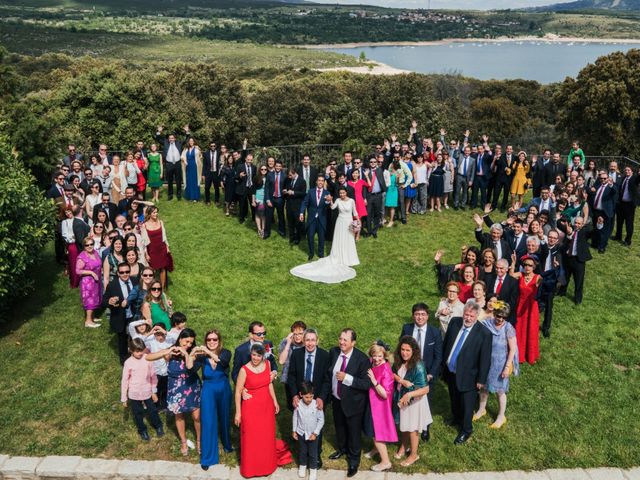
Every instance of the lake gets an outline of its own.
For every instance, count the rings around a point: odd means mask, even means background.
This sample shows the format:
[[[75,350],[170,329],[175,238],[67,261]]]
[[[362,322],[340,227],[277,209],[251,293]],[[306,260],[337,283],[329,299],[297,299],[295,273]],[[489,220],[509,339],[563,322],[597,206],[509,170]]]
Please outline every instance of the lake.
[[[567,76],[575,77],[581,69],[601,56],[617,51],[625,52],[632,48],[640,48],[640,44],[618,43],[553,42],[541,41],[471,42],[457,42],[435,45],[358,47],[354,48],[332,48],[327,50],[359,57],[363,51],[368,59],[380,62],[396,68],[422,73],[456,73],[484,80],[491,79],[512,79],[519,78],[547,83],[562,81]]]

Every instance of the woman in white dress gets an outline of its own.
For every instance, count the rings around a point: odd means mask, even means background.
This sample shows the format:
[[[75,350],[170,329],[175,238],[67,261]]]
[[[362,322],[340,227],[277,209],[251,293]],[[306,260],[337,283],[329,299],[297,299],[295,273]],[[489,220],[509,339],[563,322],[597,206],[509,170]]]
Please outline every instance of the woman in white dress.
[[[328,257],[322,258],[317,261],[297,266],[289,271],[295,276],[317,282],[330,283],[339,283],[356,277],[356,271],[351,267],[359,264],[354,234],[351,228],[352,222],[359,221],[354,200],[348,197],[346,189],[342,187],[338,190],[339,199],[332,201],[331,208],[338,209],[339,214],[336,221],[331,251]]]

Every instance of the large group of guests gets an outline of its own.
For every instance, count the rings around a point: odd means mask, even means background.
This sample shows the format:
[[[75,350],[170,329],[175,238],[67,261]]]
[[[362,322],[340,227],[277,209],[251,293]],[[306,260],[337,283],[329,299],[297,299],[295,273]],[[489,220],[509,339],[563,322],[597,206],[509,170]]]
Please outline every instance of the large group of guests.
[[[474,145],[467,130],[461,140],[447,139],[444,129],[436,142],[420,137],[413,121],[406,144],[391,136],[362,159],[349,152],[321,168],[305,155],[300,165],[287,167],[271,156],[257,166],[246,142],[235,152],[212,141],[202,150],[185,125],[183,140],[159,127],[148,150],[142,141],[121,157],[102,146],[86,159],[70,145],[47,193],[59,210],[55,257],[65,266],[72,287],[79,287],[87,328],[101,327],[100,313],[108,313],[110,326],[116,337],[122,370],[121,401],[130,408],[141,439],[150,441],[145,414],[159,437],[165,434],[160,411],[175,421],[181,453],[187,457],[190,447],[197,449],[203,469],[219,462],[219,438],[225,452],[232,452],[231,422],[240,427],[240,470],[245,477],[270,475],[279,465],[291,462],[286,441],[276,439],[275,417],[281,409],[276,389],[284,388],[286,407],[294,413],[290,436],[297,444],[299,475],[314,480],[321,465],[325,410],[332,408],[336,441],[330,460],[346,458],[349,478],[357,473],[362,454],[362,436],[371,438],[371,449],[363,456],[380,460],[371,468],[378,472],[392,468],[392,456],[402,467],[418,462],[418,443],[430,439],[432,393],[441,377],[448,387],[451,411],[450,423],[458,428],[455,444],[464,444],[473,433],[473,423],[486,415],[489,394],[496,393],[499,410],[491,429],[504,427],[509,381],[523,363],[535,364],[540,355],[539,333],[550,336],[554,297],[565,294],[573,277],[575,304],[581,304],[590,246],[604,254],[610,237],[630,246],[636,207],[640,202],[639,174],[627,166],[621,173],[615,161],[602,168],[587,160],[576,141],[567,159],[549,150],[531,157],[508,146],[490,145],[487,135]],[[378,339],[362,351],[356,348],[357,334],[351,327],[342,330],[335,347],[327,351],[319,346],[319,333],[300,320],[292,324],[291,333],[274,348],[261,321],[249,324],[247,341],[232,350],[224,348],[222,329],[207,330],[200,341],[167,295],[168,273],[174,268],[167,233],[156,207],[166,181],[167,199],[199,201],[203,186],[205,204],[219,203],[227,216],[236,215],[241,224],[252,219],[261,239],[268,239],[272,228],[295,245],[307,234],[310,259],[314,254],[313,236],[318,236],[318,256],[324,257],[324,239],[331,241],[336,210],[310,210],[316,191],[337,198],[345,194],[355,202],[353,235],[377,237],[380,227],[406,223],[411,215],[449,209],[478,209],[473,215],[477,245],[465,245],[455,264],[443,264],[444,251],[435,252],[435,270],[443,298],[433,313],[423,302],[412,306],[412,321],[401,327],[395,349]],[[192,419],[196,442],[188,440],[186,416]],[[528,204],[522,200],[529,189],[533,194]],[[427,324],[431,314],[439,327]]]

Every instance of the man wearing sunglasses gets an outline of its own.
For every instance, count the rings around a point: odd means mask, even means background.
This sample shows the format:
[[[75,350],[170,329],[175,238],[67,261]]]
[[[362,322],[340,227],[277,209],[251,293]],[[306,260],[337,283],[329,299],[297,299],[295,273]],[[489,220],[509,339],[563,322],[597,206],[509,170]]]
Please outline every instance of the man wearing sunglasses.
[[[233,366],[231,375],[235,384],[241,367],[249,362],[251,358],[250,350],[252,345],[257,343],[262,344],[265,348],[265,359],[269,361],[271,366],[271,376],[273,381],[277,375],[277,368],[276,359],[274,353],[273,343],[266,339],[267,332],[263,323],[259,321],[254,321],[249,326],[249,340],[236,347],[233,358]]]
[[[128,357],[128,347],[127,326],[133,319],[133,310],[129,304],[127,298],[134,288],[134,284],[130,277],[130,266],[126,263],[119,263],[117,270],[117,276],[108,284],[103,296],[102,303],[102,308],[109,308],[110,312],[110,325],[113,332],[117,334],[117,341],[120,363],[123,364]]]

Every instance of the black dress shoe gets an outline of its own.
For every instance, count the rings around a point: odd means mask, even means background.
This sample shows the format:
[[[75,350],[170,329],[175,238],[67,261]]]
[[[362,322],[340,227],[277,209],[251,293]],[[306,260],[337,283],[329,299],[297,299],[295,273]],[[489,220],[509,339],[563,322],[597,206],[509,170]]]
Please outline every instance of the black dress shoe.
[[[421,435],[421,439],[425,442],[428,442],[430,439],[430,433],[429,429],[422,431]]]
[[[205,465],[201,465],[201,469],[205,471],[207,471],[209,468],[209,466]]]
[[[358,471],[358,468],[356,467],[349,467],[347,473],[347,477],[350,478],[356,475]]]
[[[625,240],[624,242],[623,240],[623,245],[629,247],[631,246],[631,242],[627,240]]]
[[[549,329],[542,328],[542,333],[545,339],[550,337],[550,333]]]
[[[159,437],[163,437],[165,434],[163,427],[160,427],[156,429],[157,436]]]
[[[313,255],[309,255],[308,257],[308,261],[312,260],[313,259]]]
[[[150,437],[147,431],[143,431],[145,432],[140,433],[140,437],[145,441],[150,441]]]
[[[338,450],[331,454],[328,458],[331,460],[336,460],[341,458],[344,454],[344,452]]]
[[[372,234],[373,238],[377,239],[378,238],[377,233],[372,233],[371,236]]]
[[[463,443],[467,442],[471,435],[472,434],[460,433],[456,438],[454,441],[454,444],[459,445],[463,444]]]

